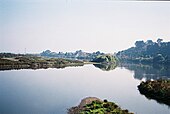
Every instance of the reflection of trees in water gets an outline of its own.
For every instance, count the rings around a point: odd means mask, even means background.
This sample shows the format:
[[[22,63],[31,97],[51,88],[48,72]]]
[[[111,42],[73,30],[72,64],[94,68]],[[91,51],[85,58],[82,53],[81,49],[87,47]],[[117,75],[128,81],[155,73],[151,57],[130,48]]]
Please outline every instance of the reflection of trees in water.
[[[113,70],[118,66],[115,64],[92,64],[96,67],[99,68],[104,71],[108,71]]]
[[[170,78],[170,68],[167,64],[167,66],[163,65],[150,65],[138,64],[128,63],[124,63],[119,66],[122,67],[123,67],[129,70],[134,71],[134,78],[138,79],[142,80],[140,79],[146,78],[146,80],[155,79],[166,79]]]
[[[141,95],[143,95],[149,100],[153,99],[154,100],[158,103],[160,104],[164,104],[168,106],[170,109],[170,104],[169,99],[166,99],[162,100],[158,98],[157,99],[154,95],[152,96],[148,95],[145,93],[141,93],[143,92],[139,91]]]

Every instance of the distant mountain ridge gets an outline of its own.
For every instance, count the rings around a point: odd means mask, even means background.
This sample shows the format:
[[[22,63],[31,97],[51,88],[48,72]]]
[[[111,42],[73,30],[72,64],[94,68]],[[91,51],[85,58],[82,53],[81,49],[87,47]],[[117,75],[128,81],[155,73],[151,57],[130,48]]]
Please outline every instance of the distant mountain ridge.
[[[132,47],[126,50],[120,51],[116,54],[118,58],[122,61],[128,61],[135,62],[146,63],[163,64],[170,64],[170,42],[163,42],[163,39],[158,38],[156,43],[151,40],[147,40],[145,43],[142,39],[142,41],[136,41],[135,43],[135,47]]]

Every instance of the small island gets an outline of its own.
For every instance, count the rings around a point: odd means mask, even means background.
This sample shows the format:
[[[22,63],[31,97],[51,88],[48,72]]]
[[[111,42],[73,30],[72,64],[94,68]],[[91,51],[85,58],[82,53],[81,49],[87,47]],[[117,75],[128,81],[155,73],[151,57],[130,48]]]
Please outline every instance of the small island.
[[[166,105],[170,106],[170,80],[154,80],[156,81],[151,81],[141,82],[141,83],[138,87],[139,90],[141,94],[145,95],[146,97],[150,99],[154,99],[161,103],[168,104]]]
[[[110,54],[106,54],[104,55],[100,55],[93,59],[94,60],[90,61],[95,63],[93,65],[98,68],[99,68],[104,71],[108,71],[113,70],[117,67],[118,63],[118,60],[116,56]]]
[[[134,114],[130,112],[126,109],[125,110],[121,109],[118,105],[112,102],[110,102],[106,100],[103,101],[98,98],[94,97],[88,97],[84,99],[83,99],[79,105],[80,106],[73,107],[68,110],[68,114]]]

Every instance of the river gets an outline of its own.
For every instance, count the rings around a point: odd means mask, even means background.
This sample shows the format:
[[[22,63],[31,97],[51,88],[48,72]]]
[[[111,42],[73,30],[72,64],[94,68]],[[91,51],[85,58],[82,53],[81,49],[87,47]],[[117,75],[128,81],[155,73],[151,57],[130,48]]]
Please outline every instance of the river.
[[[62,69],[48,68],[50,69],[42,69],[34,70],[30,69],[14,70],[0,71],[0,114],[66,114],[68,108],[78,105],[82,99],[89,96],[93,97],[97,97],[101,99],[106,99],[113,102],[117,103],[121,107],[137,114],[170,114],[170,107],[164,104],[161,104],[154,100],[148,99],[143,95],[140,94],[137,87],[142,80],[164,78],[170,78],[169,68],[163,70],[159,68],[154,68],[147,66],[135,65],[131,65],[125,64],[115,68],[111,70],[103,68],[103,69],[98,68],[93,65],[87,65],[80,67],[69,67]]]

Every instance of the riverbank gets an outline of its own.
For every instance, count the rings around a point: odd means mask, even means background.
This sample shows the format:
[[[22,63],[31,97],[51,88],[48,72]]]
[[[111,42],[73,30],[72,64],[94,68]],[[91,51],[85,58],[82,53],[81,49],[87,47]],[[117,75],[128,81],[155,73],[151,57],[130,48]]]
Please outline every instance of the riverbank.
[[[151,81],[141,82],[141,83],[138,87],[139,90],[141,94],[145,95],[146,97],[150,99],[154,99],[161,103],[168,104],[166,105],[170,106],[170,80],[154,80],[156,81]]]
[[[64,68],[70,66],[83,66],[84,64],[84,62],[83,61],[73,60],[58,58],[47,58],[35,56],[16,56],[18,57],[4,58],[0,58],[0,70],[4,70],[21,69],[38,69],[45,68],[43,69],[50,68]]]
[[[73,107],[68,110],[68,114],[134,114],[130,112],[126,109],[125,110],[121,109],[118,105],[112,102],[110,102],[106,100],[103,101],[98,98],[94,97],[88,97],[84,99],[83,99],[79,105],[75,107]]]

